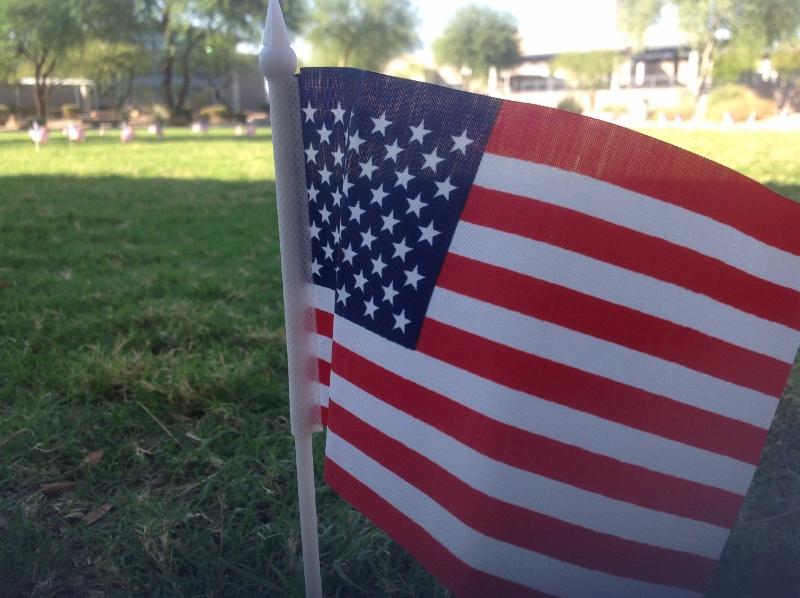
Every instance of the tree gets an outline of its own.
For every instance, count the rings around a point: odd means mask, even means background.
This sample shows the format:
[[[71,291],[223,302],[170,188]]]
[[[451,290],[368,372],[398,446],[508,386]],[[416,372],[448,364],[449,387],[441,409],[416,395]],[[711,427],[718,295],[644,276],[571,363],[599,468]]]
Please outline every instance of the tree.
[[[621,29],[629,34],[637,47],[641,47],[644,42],[644,36],[647,29],[656,22],[665,3],[664,0],[617,0],[617,11],[618,21]]]
[[[800,24],[800,4],[795,0],[671,0],[677,6],[680,26],[689,36],[693,47],[700,55],[697,78],[692,91],[696,102],[702,95],[711,78],[715,59],[720,53],[721,45],[727,46],[729,52],[727,68],[723,71],[729,78],[736,67],[740,68],[743,60],[767,48],[772,44],[795,32]],[[641,38],[645,29],[656,21],[662,7],[667,4],[667,0],[618,0],[618,11],[620,22],[634,38]]]
[[[91,78],[100,96],[116,98],[116,107],[120,108],[132,97],[134,78],[146,73],[151,65],[151,57],[142,46],[132,41],[92,39],[78,50],[71,53],[59,71],[72,75]]]
[[[149,28],[161,37],[162,54],[161,65],[163,102],[170,112],[181,113],[186,112],[186,104],[191,86],[193,67],[197,54],[212,46],[210,41],[224,36],[235,45],[236,41],[259,39],[265,16],[264,0],[140,0]],[[304,9],[303,0],[284,0],[281,4],[289,28],[296,32]],[[180,71],[181,83],[177,90],[173,86],[176,72]]]
[[[593,51],[591,52],[570,52],[557,55],[553,63],[554,69],[563,69],[567,72],[572,82],[576,87],[590,91],[590,109],[594,110],[596,92],[597,90],[609,87],[613,72],[621,60],[621,55],[614,51]]]
[[[60,0],[56,3],[49,0],[0,0],[0,55],[13,60],[12,66],[6,68],[5,76],[19,77],[32,72],[34,81],[33,94],[37,117],[47,119],[48,99],[52,78],[59,68],[64,68],[72,55],[79,51],[89,39],[102,38],[109,39],[121,32],[129,29],[130,24],[127,20],[129,2],[125,0]]]
[[[306,36],[313,46],[313,61],[318,64],[335,64],[339,66],[352,66],[377,71],[381,70],[392,59],[416,47],[419,41],[415,31],[417,18],[410,0],[316,0],[312,26]]]
[[[57,2],[46,0],[1,0],[0,5],[0,43],[5,47],[4,54],[14,57],[13,74],[18,76],[27,68],[32,68],[34,79],[34,100],[37,116],[46,120],[50,79],[55,69],[67,52],[83,43],[85,32],[81,23],[82,3],[74,0],[65,0]]]
[[[510,67],[520,60],[520,45],[518,29],[515,19],[508,13],[500,12],[490,8],[471,5],[461,9],[454,15],[445,28],[442,36],[435,41],[433,46],[434,56],[439,63],[450,65],[460,70],[469,69],[469,77],[481,83],[485,82],[492,67],[500,69]]]
[[[789,103],[796,109],[800,109],[800,41],[786,42],[775,50],[771,56],[773,69],[778,73],[778,107],[782,109]]]

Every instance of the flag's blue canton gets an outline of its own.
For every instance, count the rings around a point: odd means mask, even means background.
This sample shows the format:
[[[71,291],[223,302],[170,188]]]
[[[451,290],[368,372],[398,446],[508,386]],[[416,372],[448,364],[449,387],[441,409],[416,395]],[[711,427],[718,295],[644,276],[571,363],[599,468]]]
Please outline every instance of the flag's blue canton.
[[[312,242],[312,263],[314,283],[336,290],[335,313],[407,347],[414,347],[440,269],[500,105],[499,100],[431,85],[348,69],[304,69],[299,76]]]

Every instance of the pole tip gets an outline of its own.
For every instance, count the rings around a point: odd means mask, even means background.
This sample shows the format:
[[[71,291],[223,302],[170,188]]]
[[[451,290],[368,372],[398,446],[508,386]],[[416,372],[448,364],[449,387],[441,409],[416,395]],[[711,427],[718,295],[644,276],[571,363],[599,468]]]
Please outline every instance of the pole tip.
[[[262,72],[267,79],[279,77],[289,77],[295,73],[297,66],[297,57],[290,44],[289,33],[278,0],[269,0],[259,61]]]

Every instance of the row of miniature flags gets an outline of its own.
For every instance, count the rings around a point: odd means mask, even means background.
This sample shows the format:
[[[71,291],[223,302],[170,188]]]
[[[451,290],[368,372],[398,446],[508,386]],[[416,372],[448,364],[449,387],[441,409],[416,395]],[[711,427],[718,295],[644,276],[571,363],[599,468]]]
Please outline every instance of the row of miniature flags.
[[[67,137],[70,142],[80,143],[86,140],[86,129],[82,124],[70,123],[62,129],[63,135]],[[44,145],[49,141],[50,131],[48,127],[35,123],[28,131],[29,136],[36,146]],[[128,143],[136,139],[136,133],[135,128],[126,122],[120,129],[120,142]],[[239,136],[255,137],[256,127],[254,123],[250,122],[245,125],[237,125],[234,129],[234,135]],[[164,127],[158,123],[147,126],[148,134],[154,135],[160,139],[164,137]],[[198,122],[192,124],[191,131],[196,134],[206,134],[210,131],[207,123]],[[106,128],[101,127],[98,132],[103,137],[106,132]]]

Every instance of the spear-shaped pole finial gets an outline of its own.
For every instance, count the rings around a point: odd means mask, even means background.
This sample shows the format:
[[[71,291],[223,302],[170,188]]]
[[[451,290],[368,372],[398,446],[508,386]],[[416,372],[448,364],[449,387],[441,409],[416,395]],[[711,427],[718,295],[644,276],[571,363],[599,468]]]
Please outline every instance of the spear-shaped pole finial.
[[[290,44],[290,39],[287,27],[278,0],[269,0],[260,56],[260,67],[267,80],[279,77],[290,77],[295,73],[297,66],[297,57]]]

